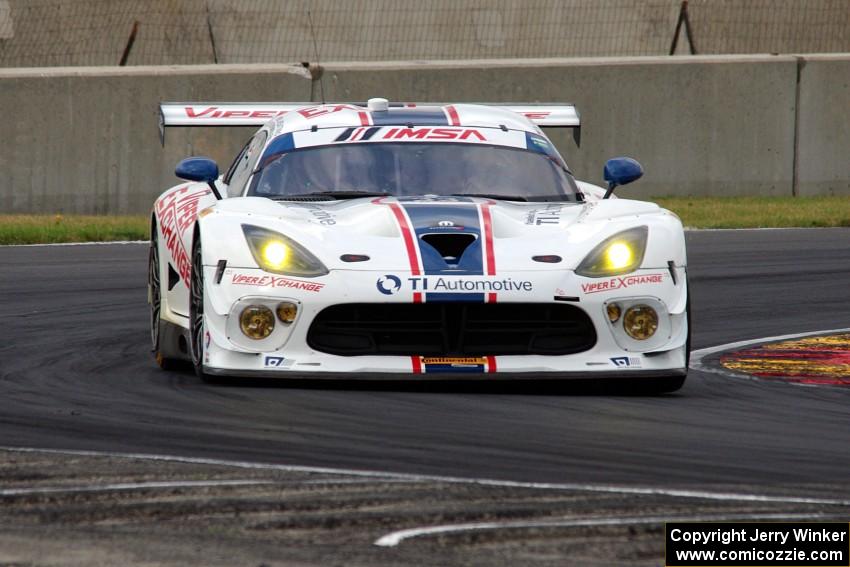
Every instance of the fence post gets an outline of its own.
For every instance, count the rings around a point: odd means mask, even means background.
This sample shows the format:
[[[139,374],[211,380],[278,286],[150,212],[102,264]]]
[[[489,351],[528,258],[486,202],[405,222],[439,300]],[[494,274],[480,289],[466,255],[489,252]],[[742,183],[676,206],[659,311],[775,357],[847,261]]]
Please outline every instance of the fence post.
[[[669,53],[669,55],[674,55],[678,44],[679,36],[681,32],[682,26],[684,24],[686,36],[688,40],[689,49],[691,55],[696,55],[697,53],[693,37],[693,34],[688,13],[688,0],[683,0],[681,4],[678,18],[674,34]]]

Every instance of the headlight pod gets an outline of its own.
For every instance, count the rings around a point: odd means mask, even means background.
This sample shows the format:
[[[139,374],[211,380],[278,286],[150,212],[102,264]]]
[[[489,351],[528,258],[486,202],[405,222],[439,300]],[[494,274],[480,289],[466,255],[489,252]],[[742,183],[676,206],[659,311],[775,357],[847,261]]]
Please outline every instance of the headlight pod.
[[[315,277],[327,274],[328,270],[318,259],[302,246],[293,240],[277,232],[251,225],[242,225],[243,232],[253,256],[258,265],[264,270],[269,272],[293,276],[308,277]]]
[[[623,231],[608,238],[593,249],[577,267],[576,274],[587,277],[605,277],[625,274],[636,270],[642,263],[646,246],[648,231],[647,226],[640,226]]]
[[[275,325],[274,315],[270,309],[263,305],[251,305],[242,310],[240,317],[240,327],[243,333],[249,338],[256,340],[261,340],[266,338],[273,332]]]

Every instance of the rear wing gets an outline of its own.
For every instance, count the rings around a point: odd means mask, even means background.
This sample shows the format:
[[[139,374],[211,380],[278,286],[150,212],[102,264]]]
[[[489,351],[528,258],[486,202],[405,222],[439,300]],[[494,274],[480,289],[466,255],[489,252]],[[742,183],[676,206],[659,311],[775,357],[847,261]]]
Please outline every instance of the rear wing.
[[[309,102],[263,103],[188,103],[167,102],[159,104],[159,126],[161,143],[164,144],[165,128],[176,126],[260,126],[278,116],[303,108],[317,106],[323,103]],[[573,104],[550,103],[462,103],[484,105],[512,111],[522,115],[541,128],[571,128],[577,145],[580,145],[580,115]],[[420,106],[448,106],[442,103],[389,103],[390,108],[408,108]],[[345,105],[350,107],[367,109],[367,103],[324,103],[328,105]]]

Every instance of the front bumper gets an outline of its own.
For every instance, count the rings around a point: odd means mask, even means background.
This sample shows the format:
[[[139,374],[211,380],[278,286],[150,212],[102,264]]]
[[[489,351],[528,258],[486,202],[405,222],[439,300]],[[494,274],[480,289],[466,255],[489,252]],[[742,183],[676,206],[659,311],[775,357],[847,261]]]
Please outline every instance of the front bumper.
[[[356,356],[333,355],[311,349],[306,336],[315,316],[327,307],[344,303],[404,303],[451,300],[462,297],[430,294],[438,277],[424,283],[425,278],[365,271],[336,271],[316,280],[277,277],[255,269],[227,269],[220,283],[214,283],[215,267],[206,267],[206,344],[204,365],[206,374],[225,376],[375,380],[423,379],[434,380],[481,379],[524,379],[649,378],[683,376],[686,370],[687,315],[686,310],[687,288],[684,268],[676,268],[676,278],[667,270],[640,270],[623,278],[593,279],[579,277],[567,270],[505,273],[498,278],[511,286],[487,284],[487,277],[466,278],[475,291],[484,290],[480,297],[466,294],[470,301],[527,303],[568,302],[588,313],[598,336],[592,348],[573,355],[493,355],[456,357],[364,355]],[[272,307],[281,301],[291,301],[299,306],[298,318],[290,325],[278,324],[267,340],[253,341],[240,333],[237,315],[246,304],[262,303]],[[659,313],[659,329],[650,341],[634,341],[623,331],[621,323],[611,324],[606,315],[606,305],[614,300],[622,305],[651,304]]]

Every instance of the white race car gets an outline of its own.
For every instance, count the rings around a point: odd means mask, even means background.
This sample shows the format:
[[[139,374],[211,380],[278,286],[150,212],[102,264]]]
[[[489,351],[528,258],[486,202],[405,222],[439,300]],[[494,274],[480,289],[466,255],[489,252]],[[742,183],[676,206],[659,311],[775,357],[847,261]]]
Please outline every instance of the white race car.
[[[684,230],[677,216],[649,202],[611,198],[612,189],[641,177],[641,165],[628,158],[609,159],[604,168],[608,189],[577,181],[540,126],[579,128],[579,117],[573,105],[390,104],[383,98],[363,104],[161,104],[161,126],[262,125],[222,176],[214,160],[192,157],[178,164],[175,175],[190,182],[174,186],[156,200],[151,219],[149,287],[153,349],[161,367],[186,358],[202,378],[221,376],[354,379],[513,379],[628,378],[653,391],[674,391],[685,381],[689,355],[688,292]]]

